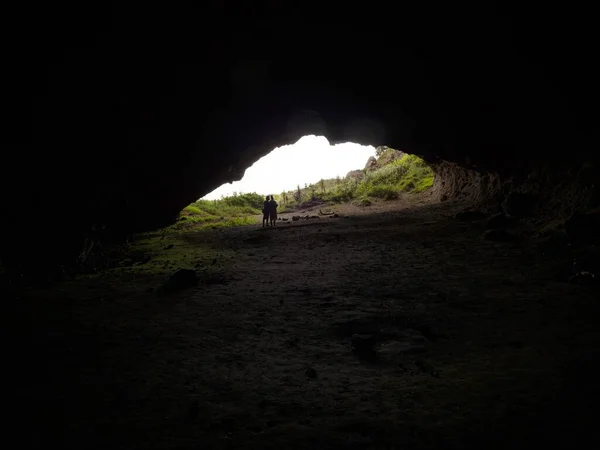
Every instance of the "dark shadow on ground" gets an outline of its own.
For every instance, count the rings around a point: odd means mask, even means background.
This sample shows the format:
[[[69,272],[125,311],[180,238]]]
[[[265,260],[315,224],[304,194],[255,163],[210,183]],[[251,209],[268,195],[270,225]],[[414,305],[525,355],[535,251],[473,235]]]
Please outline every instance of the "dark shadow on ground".
[[[27,385],[20,393],[31,427],[28,448],[172,449],[435,448],[564,448],[580,442],[598,444],[592,417],[598,398],[597,370],[600,335],[595,319],[600,311],[597,290],[568,283],[556,274],[564,256],[541,252],[533,239],[494,243],[481,238],[481,226],[452,218],[462,205],[440,204],[348,218],[323,219],[318,223],[284,225],[265,232],[249,227],[156,237],[134,243],[150,260],[41,289],[24,290],[19,297],[19,310],[31,326],[13,337],[32,344],[17,362],[26,374]],[[199,284],[160,298],[155,290],[179,267],[192,267],[198,272]]]

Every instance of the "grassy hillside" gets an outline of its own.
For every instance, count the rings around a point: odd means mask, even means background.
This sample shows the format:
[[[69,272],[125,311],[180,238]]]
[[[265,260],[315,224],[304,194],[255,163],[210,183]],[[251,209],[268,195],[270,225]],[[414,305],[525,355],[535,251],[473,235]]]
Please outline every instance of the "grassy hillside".
[[[255,223],[256,221],[252,216],[257,214],[261,214],[264,196],[254,193],[245,193],[223,198],[219,200],[200,200],[191,204],[182,210],[178,221],[173,227],[180,230],[189,228],[220,227],[227,227],[243,225]]]
[[[398,198],[400,193],[417,193],[425,191],[433,185],[434,175],[432,169],[420,158],[414,155],[405,154],[399,159],[390,159],[390,153],[395,151],[391,149],[379,155],[378,162],[387,162],[379,168],[371,171],[363,171],[364,177],[360,180],[352,178],[322,180],[316,184],[307,185],[303,188],[299,186],[295,191],[284,192],[277,196],[281,206],[287,210],[292,210],[296,207],[308,202],[342,203],[354,200],[363,201],[374,199],[392,200]]]
[[[395,158],[396,150],[388,149],[378,154],[377,162],[380,167],[369,171],[363,170],[360,178],[341,178],[321,180],[317,183],[298,187],[293,191],[284,192],[275,196],[281,212],[291,211],[308,203],[342,203],[352,201],[367,202],[371,199],[391,200],[398,198],[400,193],[417,193],[425,191],[432,186],[434,175],[432,169],[418,156],[405,154],[400,158]],[[175,230],[185,230],[190,228],[221,227],[237,226],[256,223],[255,215],[261,214],[264,196],[256,193],[237,194],[217,200],[200,200],[182,209],[177,223],[171,227]]]

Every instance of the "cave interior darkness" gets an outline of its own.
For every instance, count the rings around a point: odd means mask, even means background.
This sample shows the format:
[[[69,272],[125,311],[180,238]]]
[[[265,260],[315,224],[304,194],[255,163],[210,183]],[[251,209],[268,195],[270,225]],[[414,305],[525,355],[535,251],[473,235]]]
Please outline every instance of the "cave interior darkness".
[[[16,260],[23,251],[49,246],[47,254],[70,253],[93,223],[106,223],[116,234],[166,224],[187,204],[226,181],[241,177],[245,168],[272,149],[308,134],[325,135],[330,141],[389,146],[419,155],[433,163],[446,162],[520,183],[534,172],[543,183],[551,176],[560,181],[569,170],[597,162],[597,153],[590,143],[595,125],[589,114],[596,91],[593,64],[588,52],[592,36],[583,13],[566,14],[549,8],[521,7],[518,13],[505,6],[436,7],[434,14],[410,4],[390,17],[375,7],[359,12],[350,8],[340,17],[333,5],[314,15],[309,5],[295,12],[270,2],[247,9],[214,5],[185,11],[119,6],[103,12],[49,8],[31,15],[8,54],[13,68],[6,86],[12,86],[5,106],[9,120],[3,143],[11,162],[3,179],[8,236],[30,236],[27,240],[3,239],[2,250]],[[36,234],[37,224],[27,219],[32,203],[40,216],[53,216],[48,233],[58,237],[50,241]],[[196,24],[199,16],[228,31],[218,35],[213,28]]]
[[[397,448],[505,448],[524,448],[542,442],[547,448],[594,440],[591,408],[599,393],[590,375],[598,364],[597,278],[589,285],[569,285],[572,267],[585,261],[587,273],[597,270],[600,191],[598,185],[596,28],[592,13],[577,2],[558,7],[539,2],[466,2],[462,4],[305,3],[214,1],[181,6],[111,2],[103,10],[67,3],[12,11],[6,48],[2,178],[1,292],[11,312],[13,340],[29,347],[14,346],[17,407],[34,427],[30,449],[55,443],[65,448],[193,448],[202,440],[213,448],[289,448]],[[130,279],[112,282],[59,279],[76,257],[93,224],[105,226],[107,242],[117,246],[132,236],[172,224],[184,207],[224,183],[240,179],[247,167],[271,150],[312,134],[337,142],[390,146],[424,158],[436,172],[427,207],[364,218],[362,235],[350,224],[320,237],[305,227],[310,249],[294,248],[305,260],[276,276],[304,274],[309,287],[290,284],[291,294],[277,293],[272,285],[244,285],[238,263],[253,254],[245,233],[216,234],[211,247],[199,237],[186,241],[190,251],[220,252],[214,260],[231,261],[229,289],[213,281],[192,300],[142,301]],[[381,365],[358,376],[353,362],[337,368],[369,383],[371,408],[322,393],[324,410],[298,399],[314,388],[297,387],[287,371],[277,393],[253,398],[274,379],[254,371],[252,381],[233,380],[244,362],[219,364],[241,339],[239,330],[225,338],[233,322],[245,323],[242,304],[253,291],[283,308],[293,296],[330,288],[340,276],[333,265],[320,283],[304,265],[322,245],[339,245],[339,257],[369,264],[353,246],[386,260],[362,278],[359,269],[345,268],[353,294],[386,286],[400,297],[420,298],[409,315],[401,305],[381,323],[418,331],[436,349],[416,360],[416,371],[429,377],[409,394],[406,361],[394,365],[406,371],[398,378]],[[339,306],[323,293],[303,331],[301,307],[282,314],[288,325],[274,324],[292,334],[280,348],[321,349],[320,358],[346,361],[309,342],[331,324],[322,318]],[[501,248],[483,246],[479,225],[455,219],[468,209],[489,217],[501,211],[519,223],[520,239]],[[271,320],[285,320],[256,303],[245,312],[259,317],[247,342],[258,353]],[[482,288],[469,303],[456,292],[475,288],[481,268],[490,268],[481,279],[505,284],[506,304]],[[328,383],[322,359],[317,370],[281,352],[276,364],[295,366],[311,383]],[[383,300],[335,336],[376,335],[371,318]],[[403,285],[404,261],[418,256],[433,280]],[[440,411],[435,401],[465,420],[454,423],[414,408]],[[287,429],[273,418],[245,427],[262,413],[297,418]],[[178,358],[183,348],[215,357],[210,363]],[[273,249],[296,244],[280,232],[269,237]],[[224,344],[213,352],[199,342],[212,332]],[[479,361],[471,366],[455,361],[477,346]],[[202,382],[191,380],[190,360],[206,369]],[[453,291],[437,278],[443,269],[457,280]],[[525,332],[504,348],[493,339]],[[389,240],[380,250],[369,250],[375,235]],[[429,357],[448,370],[422,369]],[[531,261],[562,261],[542,271]],[[134,375],[143,371],[162,374],[143,382]],[[529,378],[514,374],[533,360]],[[438,238],[452,243],[432,256]],[[148,358],[137,342],[158,349]],[[381,397],[387,391],[398,404],[393,407]],[[501,383],[514,377],[515,393]],[[442,383],[458,397],[443,397]],[[175,337],[195,333],[186,344]],[[333,411],[335,401],[348,410]],[[531,392],[524,401],[517,389]],[[186,411],[180,420],[175,403]],[[293,408],[305,408],[301,420]]]

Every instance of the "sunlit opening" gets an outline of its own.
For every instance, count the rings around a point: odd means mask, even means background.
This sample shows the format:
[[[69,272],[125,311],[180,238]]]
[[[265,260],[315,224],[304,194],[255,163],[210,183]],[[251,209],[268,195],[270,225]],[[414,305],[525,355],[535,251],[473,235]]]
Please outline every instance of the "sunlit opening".
[[[369,157],[375,156],[376,150],[373,146],[365,146],[353,143],[346,143],[331,145],[325,137],[312,135],[303,137],[294,144],[277,148],[256,162],[246,170],[244,176],[241,180],[225,184],[206,195],[201,199],[208,200],[214,200],[240,193],[251,193],[255,192],[263,195],[276,194],[280,192],[294,190],[298,185],[303,187],[307,184],[317,183],[320,179],[330,179],[338,177],[343,177],[351,170],[363,169]]]

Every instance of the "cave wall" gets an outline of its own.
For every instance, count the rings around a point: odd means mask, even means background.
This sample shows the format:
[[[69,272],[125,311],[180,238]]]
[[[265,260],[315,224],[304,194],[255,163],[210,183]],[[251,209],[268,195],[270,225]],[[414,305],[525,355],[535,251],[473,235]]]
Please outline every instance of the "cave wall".
[[[276,2],[213,2],[176,7],[163,4],[118,2],[99,12],[90,6],[64,4],[14,12],[8,54],[10,91],[4,106],[9,118],[3,136],[2,195],[4,232],[0,240],[2,260],[39,264],[72,257],[93,223],[103,223],[114,236],[170,223],[182,207],[225,182],[240,179],[246,167],[275,147],[292,143],[304,134],[323,134],[331,141],[386,145],[422,156],[437,167],[435,192],[441,196],[472,196],[479,201],[508,180],[524,179],[542,167],[556,179],[585,165],[597,167],[598,157],[592,144],[597,124],[588,111],[597,99],[596,76],[592,55],[592,16],[573,4],[561,10],[534,2],[446,5],[363,3],[352,6],[338,2],[293,5]]]
[[[468,202],[470,207],[474,208],[486,206],[491,203],[501,203],[504,194],[506,190],[502,177],[495,173],[486,171],[482,172],[458,164],[453,162],[443,161],[433,165],[435,176],[433,185],[429,193],[433,199],[441,202],[455,200]]]

